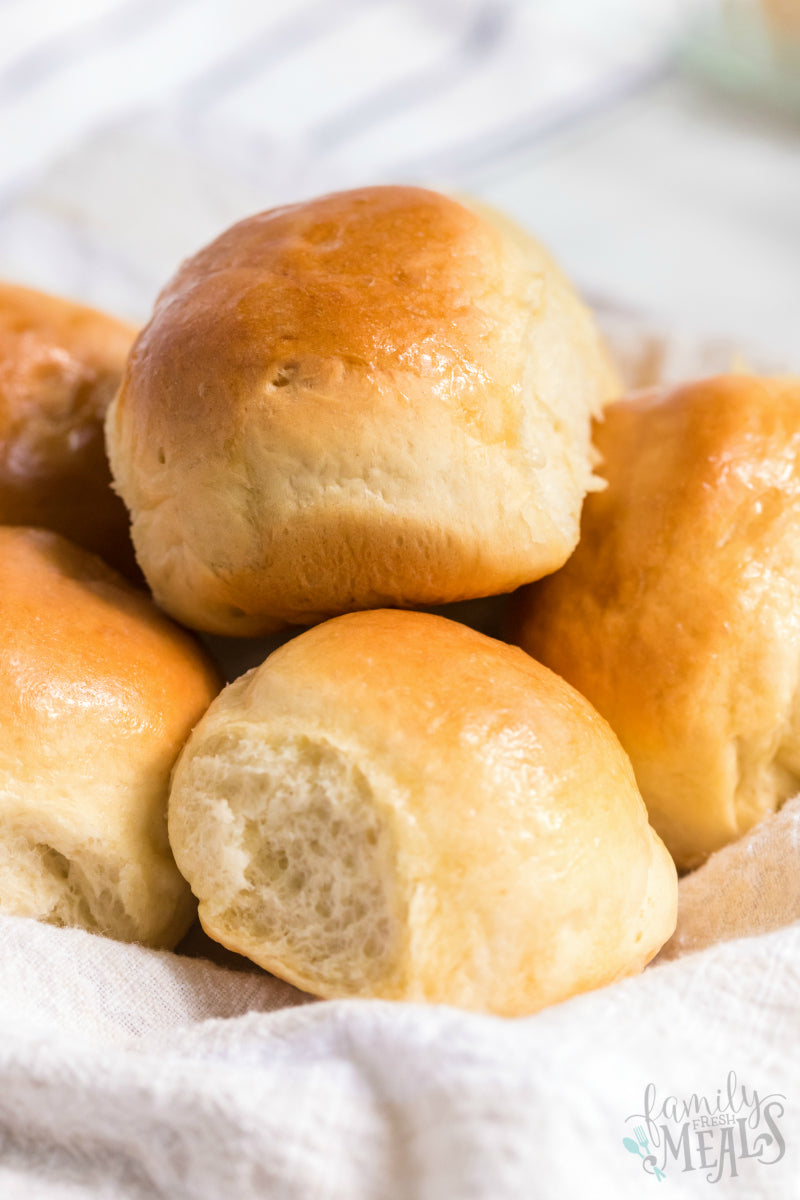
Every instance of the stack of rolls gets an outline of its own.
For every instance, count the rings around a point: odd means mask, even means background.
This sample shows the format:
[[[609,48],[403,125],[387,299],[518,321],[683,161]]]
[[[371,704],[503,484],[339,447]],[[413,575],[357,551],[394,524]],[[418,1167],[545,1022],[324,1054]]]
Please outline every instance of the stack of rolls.
[[[313,994],[451,1003],[489,1013],[517,1016],[641,970],[671,934],[676,918],[676,866],[649,821],[636,776],[615,728],[566,680],[519,648],[421,609],[505,594],[560,571],[578,544],[583,500],[604,497],[591,424],[619,397],[619,381],[589,313],[547,253],[529,235],[488,209],[419,188],[381,187],[342,193],[256,215],[236,225],[182,265],[132,345],[104,425],[115,490],[126,506],[136,558],[154,599],[141,596],[50,534],[7,531],[2,568],[35,581],[16,602],[33,630],[85,605],[84,643],[66,630],[58,685],[48,691],[29,664],[57,651],[57,636],[24,637],[6,667],[14,713],[32,714],[31,695],[65,719],[37,768],[40,725],[32,729],[24,770],[9,752],[4,766],[15,840],[0,874],[3,907],[156,945],[174,944],[198,900],[200,920],[210,936]],[[220,639],[282,634],[286,644],[221,692],[204,652],[171,622]],[[83,693],[114,769],[93,769],[82,732],[68,756],[69,718]],[[36,590],[53,601],[37,612]]]
[[[126,508],[113,491],[102,431],[106,410],[118,386],[135,331],[132,326],[80,305],[20,287],[1,285],[0,294],[0,760],[0,910],[158,947],[173,948],[193,921],[196,905],[168,844],[166,814],[170,772],[182,744],[221,686],[215,669],[200,647],[158,610],[148,595],[129,583],[143,581],[134,559]]]

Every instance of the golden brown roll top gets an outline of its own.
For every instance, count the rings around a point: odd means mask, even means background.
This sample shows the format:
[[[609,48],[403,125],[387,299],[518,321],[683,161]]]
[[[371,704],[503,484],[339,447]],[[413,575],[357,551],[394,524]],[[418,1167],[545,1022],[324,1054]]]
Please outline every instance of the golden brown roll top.
[[[0,523],[49,527],[100,555],[128,575],[136,572],[126,508],[113,491],[104,443],[103,422],[108,405],[118,387],[135,327],[89,308],[19,286],[0,284]]]
[[[219,688],[215,673],[192,640],[158,613],[153,604],[94,556],[50,532],[0,526],[0,909],[64,925],[79,925],[120,939],[170,947],[183,935],[195,912],[192,898],[175,865],[167,840],[166,809],[169,774],[182,743]]]
[[[358,608],[434,604],[506,591],[561,565],[576,541],[580,503],[590,483],[589,419],[616,391],[616,382],[591,319],[551,259],[531,238],[501,218],[421,188],[364,188],[262,213],[236,225],[187,262],[160,296],[153,317],[138,339],[106,429],[116,485],[131,511],[138,556],[159,604],[187,624],[213,632],[252,635]]]
[[[800,380],[742,376],[716,378],[625,400],[608,408],[595,433],[609,487],[586,500],[579,547],[561,572],[523,592],[518,613],[520,644],[578,688],[605,716],[630,755],[653,823],[681,867],[690,867],[741,834],[800,787]]]
[[[170,840],[178,863],[200,901],[199,916],[210,935],[298,986],[322,996],[368,996],[449,1003],[502,1014],[521,1014],[641,969],[671,933],[677,913],[674,864],[651,829],[627,759],[607,725],[575,691],[520,651],[441,617],[395,610],[346,615],[308,631],[275,651],[265,663],[224,690],[195,730],[175,769],[169,809]]]

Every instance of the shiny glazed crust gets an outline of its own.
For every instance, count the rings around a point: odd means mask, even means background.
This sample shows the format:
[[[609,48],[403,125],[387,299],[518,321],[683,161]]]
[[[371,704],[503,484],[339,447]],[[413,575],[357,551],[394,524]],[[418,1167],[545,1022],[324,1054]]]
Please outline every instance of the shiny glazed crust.
[[[79,925],[123,940],[170,948],[179,940],[194,916],[193,900],[175,865],[167,841],[166,808],[169,774],[184,740],[219,688],[215,674],[194,642],[161,615],[152,603],[94,556],[48,531],[0,527],[0,909],[62,925]]]
[[[159,603],[184,623],[213,632],[253,635],[359,608],[434,604],[506,591],[560,566],[576,542],[580,504],[591,482],[589,420],[616,391],[616,380],[589,315],[550,258],[530,237],[502,218],[421,188],[383,187],[347,192],[261,214],[239,223],[187,262],[165,289],[135,346],[106,430],[116,485],[131,511],[138,557]]]
[[[209,935],[300,987],[322,996],[368,996],[447,1003],[505,1015],[521,1014],[640,970],[673,931],[676,917],[676,874],[671,860],[650,827],[627,759],[607,725],[572,688],[518,650],[439,616],[386,610],[346,615],[312,629],[278,649],[264,664],[225,689],[195,730],[176,767],[169,805],[170,840],[178,863],[199,899],[199,915]]]
[[[611,406],[595,432],[608,488],[587,499],[579,547],[566,566],[553,577],[523,591],[517,613],[517,640],[534,656],[564,676],[604,714],[629,754],[653,824],[682,868],[698,865],[714,850],[735,839],[800,788],[800,623],[800,380],[739,376],[713,378],[632,398]]]
[[[137,575],[126,508],[113,491],[104,443],[103,423],[108,405],[118,387],[128,352],[136,332],[133,326],[92,309],[19,286],[0,284],[0,523],[51,528],[96,553],[128,575]]]

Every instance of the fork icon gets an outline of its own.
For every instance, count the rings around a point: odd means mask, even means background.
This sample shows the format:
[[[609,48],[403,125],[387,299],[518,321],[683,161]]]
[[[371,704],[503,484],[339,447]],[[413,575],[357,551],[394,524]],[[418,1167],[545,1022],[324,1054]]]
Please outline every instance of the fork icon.
[[[635,1126],[634,1131],[636,1142],[629,1138],[623,1138],[623,1144],[628,1151],[638,1155],[646,1162],[652,1162],[653,1166],[653,1173],[659,1182],[665,1178],[665,1173],[655,1164],[655,1156],[650,1153],[649,1143],[643,1126]]]

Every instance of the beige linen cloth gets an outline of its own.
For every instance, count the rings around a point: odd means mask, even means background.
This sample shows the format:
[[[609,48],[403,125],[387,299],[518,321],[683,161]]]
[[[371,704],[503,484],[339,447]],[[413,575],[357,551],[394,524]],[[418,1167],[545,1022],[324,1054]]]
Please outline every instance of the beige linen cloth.
[[[262,1197],[312,1200],[506,1200],[543,1197],[623,1200],[652,1194],[786,1200],[800,1196],[800,926],[800,855],[800,799],[681,883],[681,917],[675,939],[660,960],[641,976],[571,1000],[527,1019],[501,1020],[444,1008],[372,1002],[315,1002],[268,976],[9,917],[0,918],[0,1197],[4,1200],[163,1197],[220,1200]],[[748,1156],[725,1160],[715,1183],[716,1166],[701,1167],[693,1141],[667,1153],[662,1180],[647,1170],[636,1140],[649,1083],[658,1101],[718,1098],[733,1074],[749,1103],[736,1116],[752,1115],[752,1093],[770,1097],[778,1139],[761,1120],[762,1142],[750,1126]]]

